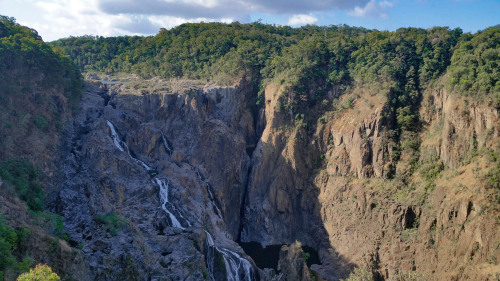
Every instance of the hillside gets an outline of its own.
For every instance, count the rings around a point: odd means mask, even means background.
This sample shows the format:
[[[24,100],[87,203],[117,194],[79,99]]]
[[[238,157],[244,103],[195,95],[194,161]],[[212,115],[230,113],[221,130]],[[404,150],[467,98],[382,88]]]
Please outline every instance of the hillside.
[[[36,31],[18,24],[11,18],[0,16],[0,203],[0,280],[13,280],[20,273],[26,271],[36,263],[45,262],[60,270],[67,265],[79,260],[76,252],[72,251],[65,242],[59,246],[61,237],[70,240],[63,228],[61,217],[49,211],[48,200],[56,195],[50,192],[54,185],[55,176],[59,169],[59,153],[64,137],[64,131],[71,119],[73,108],[78,107],[83,85],[83,79],[79,71],[67,56],[46,44],[41,40]],[[66,272],[77,270],[69,265]]]
[[[38,184],[46,195],[36,211],[60,215],[63,235],[49,228],[38,227],[61,245],[55,252],[30,253],[36,261],[47,261],[63,278],[85,280],[338,280],[365,274],[378,280],[493,280],[500,275],[499,225],[500,171],[499,121],[500,99],[500,27],[492,27],[474,34],[438,27],[430,29],[404,28],[391,32],[343,26],[293,28],[258,24],[185,24],[152,37],[73,37],[45,44],[37,38],[35,32],[2,17],[1,38],[3,80],[2,109],[2,161],[21,157],[40,168]],[[23,194],[8,191],[3,183],[1,199],[7,224],[14,228],[31,224],[35,216],[24,208]],[[251,241],[275,250],[272,260],[264,262],[263,257],[247,251]],[[79,95],[81,81],[76,66],[87,73],[85,91]],[[30,115],[19,114],[24,108]]]

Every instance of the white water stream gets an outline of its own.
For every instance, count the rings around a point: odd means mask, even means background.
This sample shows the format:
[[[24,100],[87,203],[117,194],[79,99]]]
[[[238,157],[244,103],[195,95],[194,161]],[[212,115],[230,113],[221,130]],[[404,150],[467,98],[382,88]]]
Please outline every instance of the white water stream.
[[[171,148],[170,148],[166,139],[162,131],[161,133],[163,142],[166,149],[169,153],[169,155],[172,155],[172,151],[173,152]]]
[[[113,124],[108,120],[107,119],[107,124],[110,128],[114,144],[121,152],[126,151],[129,156],[138,163],[142,165],[147,171],[151,171],[152,169],[146,164],[142,161],[132,156],[128,147],[126,143],[121,140],[120,139],[117,133]]]
[[[248,260],[244,258],[239,254],[228,249],[219,247],[215,245],[214,241],[211,235],[208,231],[205,231],[206,235],[206,241],[209,247],[206,258],[208,267],[209,274],[212,281],[215,281],[214,275],[215,257],[215,250],[221,254],[224,261],[225,270],[226,270],[227,281],[251,281],[255,280],[255,273],[252,264]]]
[[[205,182],[204,178],[203,178],[198,170],[193,167],[192,166],[192,170],[196,172],[201,182],[202,181],[204,183],[208,193],[213,205],[214,208],[215,206],[216,214],[220,217],[218,218],[223,219],[221,210],[219,209],[217,205],[209,184],[208,182]]]
[[[167,207],[167,203],[169,203],[168,198],[168,184],[165,180],[161,180],[157,178],[155,178],[155,179],[157,183],[160,187],[160,201],[162,209],[168,214],[172,222],[173,226],[181,229],[185,229],[178,220],[173,213],[169,211]]]
[[[181,229],[185,229],[175,215],[167,207],[167,203],[170,208],[177,212],[180,216],[188,225],[189,228],[192,224],[183,217],[181,213],[177,211],[174,205],[170,203],[168,199],[169,187],[167,180],[155,178],[155,182],[159,185],[160,189],[159,193],[160,197],[161,208],[168,214],[173,226]],[[135,161],[143,166],[148,172],[154,170],[142,161],[132,156],[128,147],[127,144],[120,139],[113,124],[108,120],[106,122],[110,129],[113,140],[113,142],[118,149],[123,152],[126,151],[129,156]],[[162,133],[166,148],[171,152],[164,137]]]
[[[216,246],[210,233],[206,230],[206,241],[208,245],[208,252],[206,258],[210,279],[215,281],[214,273],[215,259],[215,251],[221,254],[223,259],[227,278],[227,281],[255,281],[255,273],[252,264],[246,259],[239,254],[228,249]],[[160,189],[159,193],[160,197],[161,208],[167,213],[172,223],[173,227],[185,229],[173,212],[176,212],[190,227],[191,223],[186,219],[182,215],[168,199],[169,191],[169,185],[168,181],[164,179],[154,178],[154,181],[159,185]],[[114,145],[122,152],[126,151],[131,158],[141,165],[148,171],[153,170],[149,166],[142,161],[132,156],[126,143],[120,139],[113,124],[107,120],[106,122],[110,129]],[[217,211],[217,215],[222,219],[222,214],[216,203],[213,195],[210,189],[210,185],[205,181],[199,172],[193,168],[200,179],[205,185],[213,205]],[[171,156],[173,150],[169,147],[165,137],[162,132],[162,137],[165,147]]]

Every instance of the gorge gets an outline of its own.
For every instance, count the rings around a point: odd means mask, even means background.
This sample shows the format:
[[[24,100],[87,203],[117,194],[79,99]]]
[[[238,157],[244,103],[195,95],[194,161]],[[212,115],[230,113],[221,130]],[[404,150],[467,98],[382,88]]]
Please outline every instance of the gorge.
[[[402,29],[395,32],[382,32],[344,26],[318,33],[312,26],[294,29],[256,24],[200,24],[184,25],[149,38],[74,38],[53,42],[43,55],[61,62],[61,78],[51,78],[51,63],[30,64],[21,59],[16,47],[2,55],[0,151],[0,212],[7,225],[18,232],[24,227],[31,233],[11,251],[17,265],[27,255],[36,263],[47,263],[65,280],[338,280],[356,277],[359,268],[373,280],[494,280],[500,276],[499,185],[500,158],[499,135],[500,83],[498,76],[500,28],[495,26],[472,35],[446,28],[422,29]],[[112,44],[113,39],[133,42],[106,59],[92,54],[84,44]],[[21,193],[17,177],[26,179],[31,191],[39,182],[45,195],[39,210]],[[27,175],[11,159],[22,158],[38,167],[37,177]],[[17,270],[13,266],[0,268],[5,280],[15,280]],[[13,30],[22,27],[4,18],[0,25]],[[188,51],[177,52],[176,40],[189,43]],[[219,42],[209,40],[215,31]],[[475,77],[465,73],[474,67]],[[4,41],[11,37],[0,33]]]

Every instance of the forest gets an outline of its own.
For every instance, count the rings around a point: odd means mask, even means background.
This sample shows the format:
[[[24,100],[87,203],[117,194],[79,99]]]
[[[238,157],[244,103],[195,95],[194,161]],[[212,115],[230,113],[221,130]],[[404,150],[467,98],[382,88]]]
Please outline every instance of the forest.
[[[438,78],[448,69],[450,74],[447,83],[448,87],[458,92],[475,92],[479,94],[499,93],[500,89],[498,67],[499,60],[500,26],[494,26],[474,34],[464,33],[458,28],[452,30],[446,27],[436,27],[428,29],[412,28],[401,28],[393,32],[373,30],[343,25],[323,27],[309,25],[299,28],[258,23],[242,24],[236,22],[231,24],[213,23],[187,23],[169,30],[161,29],[157,35],[149,37],[128,36],[107,38],[99,36],[72,37],[51,42],[50,45],[58,47],[71,57],[81,71],[120,72],[136,73],[143,77],[159,76],[165,78],[180,77],[196,79],[217,79],[224,75],[235,76],[247,73],[258,79],[273,78],[283,79],[295,86],[308,87],[304,80],[311,81],[323,78],[330,85],[349,86],[355,84],[391,83],[397,81],[396,90],[402,90],[409,81],[412,87],[420,87]]]
[[[95,71],[109,73],[122,72],[135,73],[144,78],[155,76],[166,78],[206,79],[222,85],[230,85],[243,76],[251,77],[256,89],[256,108],[262,104],[262,92],[267,82],[276,81],[288,87],[281,102],[281,109],[288,112],[291,120],[303,121],[308,125],[320,116],[304,116],[305,111],[322,101],[327,106],[324,96],[329,89],[335,89],[337,96],[355,87],[361,87],[384,93],[390,104],[385,122],[392,131],[392,138],[396,144],[414,140],[421,126],[418,113],[423,89],[439,83],[454,94],[471,96],[472,100],[482,101],[500,110],[500,26],[491,27],[473,34],[465,33],[459,28],[436,27],[428,29],[414,28],[401,28],[393,32],[372,30],[344,25],[318,26],[309,25],[299,28],[258,23],[242,24],[236,22],[231,24],[213,23],[187,23],[169,30],[161,29],[157,35],[149,37],[114,37],[106,38],[98,36],[72,37],[49,43],[59,48],[69,55],[82,71]],[[397,152],[393,159],[398,159]]]
[[[91,132],[104,133],[106,116],[74,118],[86,109],[85,103],[83,74],[92,72],[108,75],[123,73],[135,74],[141,78],[190,79],[222,86],[236,85],[244,79],[252,96],[239,101],[248,112],[249,124],[256,124],[265,108],[264,89],[271,84],[282,86],[276,97],[276,126],[267,124],[274,136],[282,137],[287,147],[305,155],[292,160],[310,163],[298,177],[321,175],[328,163],[335,164],[338,156],[332,156],[333,136],[316,136],[318,131],[330,132],[336,118],[352,109],[359,114],[360,95],[382,97],[380,127],[384,129],[381,146],[387,147],[382,161],[388,168],[382,179],[360,177],[368,188],[369,181],[394,184],[398,193],[382,192],[381,201],[366,206],[380,213],[387,197],[398,203],[400,193],[414,195],[415,178],[420,178],[425,190],[420,205],[433,211],[427,197],[436,187],[436,181],[442,171],[455,169],[451,164],[447,167],[437,155],[420,155],[426,127],[420,110],[436,110],[424,101],[425,89],[445,89],[451,95],[467,101],[461,114],[469,116],[468,105],[472,109],[484,105],[497,113],[500,109],[500,24],[472,34],[446,27],[420,28],[401,28],[394,31],[382,31],[344,25],[319,26],[309,25],[297,28],[259,23],[187,23],[171,29],[162,29],[154,36],[125,36],[113,37],[91,36],[71,37],[45,43],[35,30],[18,24],[14,18],[0,15],[0,180],[5,198],[17,198],[25,207],[30,226],[11,225],[11,220],[0,212],[0,280],[11,278],[29,270],[40,258],[34,253],[27,254],[31,245],[38,245],[37,231],[43,234],[48,254],[58,269],[71,270],[56,261],[64,261],[58,240],[64,240],[74,249],[82,250],[102,242],[91,235],[85,242],[77,230],[67,230],[64,225],[74,218],[61,216],[56,203],[60,201],[54,191],[61,167],[67,167],[66,158],[55,159],[65,152],[83,149],[78,140]],[[483,175],[489,189],[496,191],[492,206],[497,206],[500,201],[500,159],[497,147],[479,146],[476,130],[470,129],[470,140],[465,149],[448,144],[451,149],[467,155],[464,166],[480,153],[489,159],[484,169],[489,171]],[[89,224],[94,224],[110,242],[116,236],[129,238],[128,221],[118,212],[89,214]],[[405,223],[401,229],[403,240],[412,240],[408,233],[416,233],[420,222],[412,217],[412,223]],[[112,267],[120,269],[132,264],[128,255]],[[308,140],[324,140],[325,146],[311,149]],[[403,218],[416,216],[410,203]],[[109,179],[102,177],[96,190],[103,190]],[[360,146],[365,153],[369,138],[365,135]],[[444,118],[436,125],[437,135],[443,131]],[[295,192],[284,183],[282,195]],[[267,155],[282,155],[281,148],[277,147]],[[109,138],[98,138],[106,143],[118,153]],[[436,232],[436,221],[426,231],[431,234]],[[189,170],[203,181],[198,171],[192,166]],[[467,212],[474,212],[471,200],[466,206]],[[173,138],[184,133],[172,131],[168,137]],[[479,217],[484,210],[474,201]],[[157,254],[162,258],[171,254],[163,250]],[[66,182],[59,181],[60,190],[66,189]],[[491,137],[494,131],[490,128],[484,139]],[[355,175],[339,175],[352,181]],[[86,124],[79,129],[77,122],[81,119]],[[471,244],[475,252],[480,250],[478,244]],[[163,131],[158,129],[167,147]],[[85,196],[98,196],[86,191]]]

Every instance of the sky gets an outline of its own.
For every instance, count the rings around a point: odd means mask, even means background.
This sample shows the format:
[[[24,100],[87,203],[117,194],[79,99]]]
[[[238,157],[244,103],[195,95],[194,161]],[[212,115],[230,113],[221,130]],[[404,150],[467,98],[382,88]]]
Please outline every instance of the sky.
[[[172,28],[186,22],[222,22],[229,23],[235,21],[246,23],[258,21],[264,23],[297,27],[308,24],[312,24],[324,26],[344,24],[382,30],[395,30],[401,27],[414,27],[429,28],[435,26],[461,27],[465,32],[475,32],[500,23],[500,0],[0,0],[0,15],[14,17],[18,23],[36,29],[45,41],[50,41],[71,36],[92,35],[109,36],[132,35],[154,35],[162,28]]]

